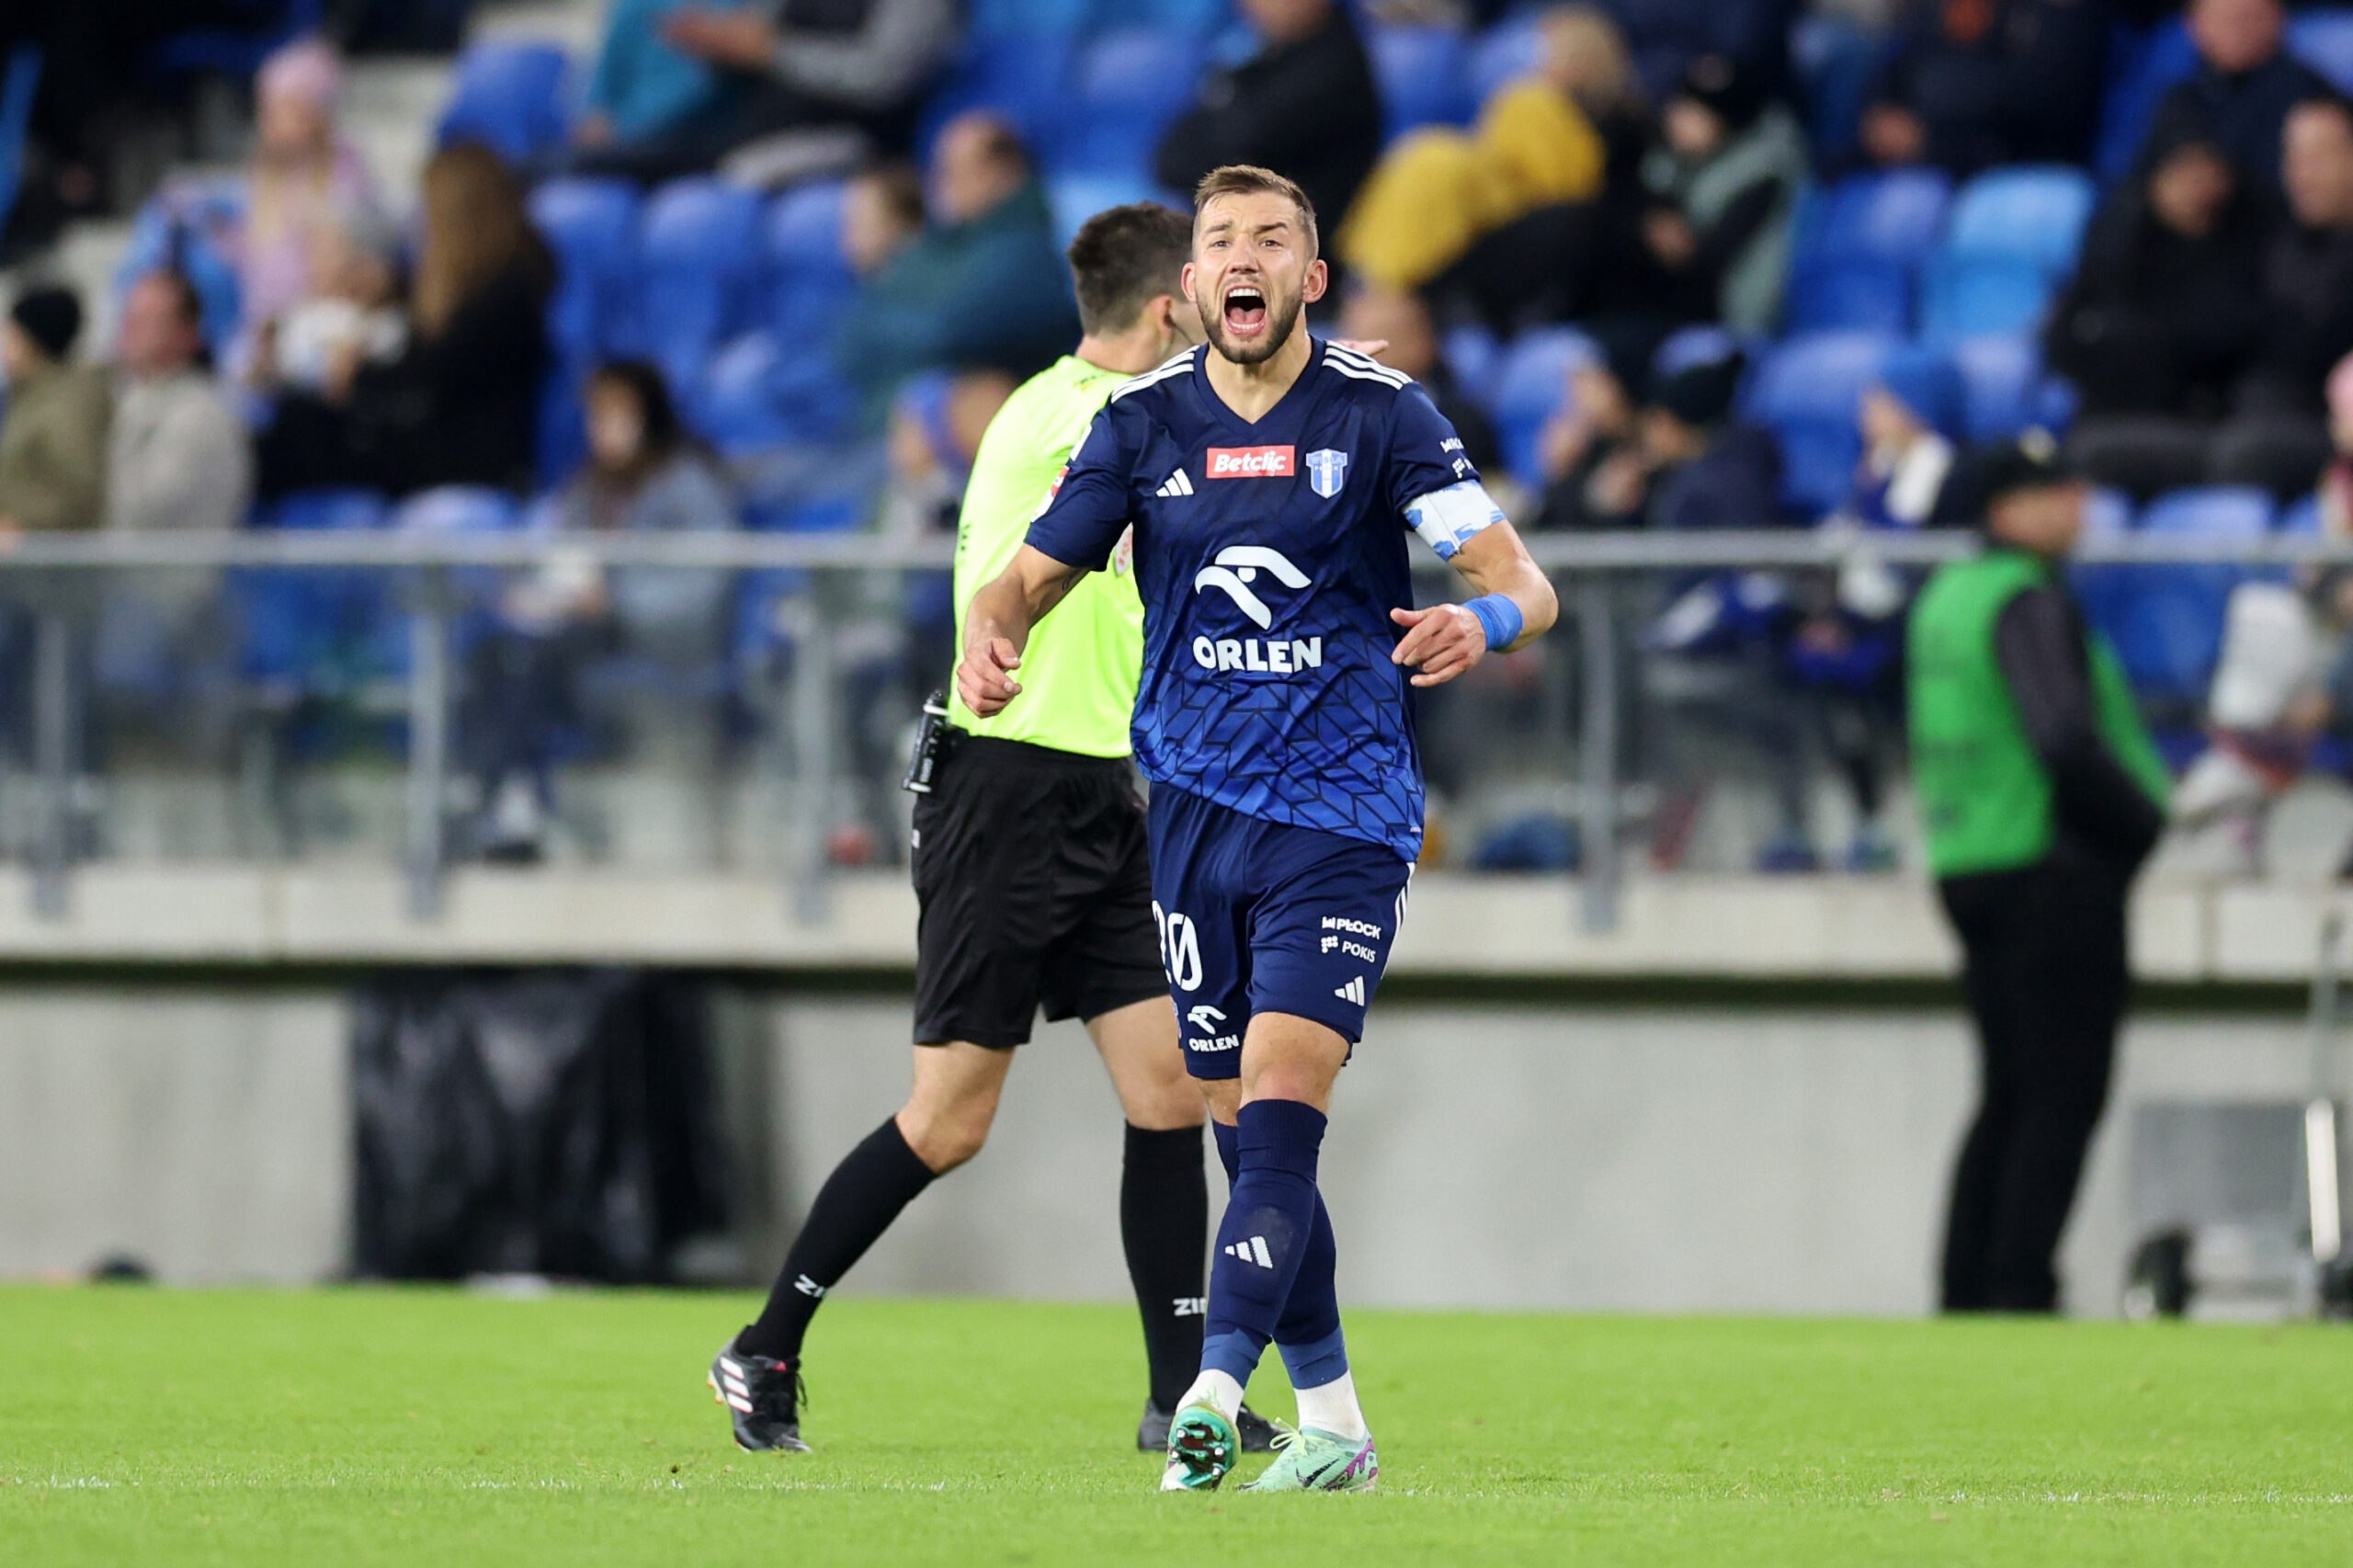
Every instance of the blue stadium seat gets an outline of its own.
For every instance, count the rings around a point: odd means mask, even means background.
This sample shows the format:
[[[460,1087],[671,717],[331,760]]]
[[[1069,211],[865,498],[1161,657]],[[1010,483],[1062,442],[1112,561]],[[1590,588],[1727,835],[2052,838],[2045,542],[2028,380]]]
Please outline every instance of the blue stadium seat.
[[[458,63],[451,101],[442,113],[436,136],[439,146],[472,141],[488,146],[511,164],[521,164],[565,144],[572,116],[568,96],[571,63],[565,50],[552,43],[523,41],[485,41],[470,47]]]
[[[2111,568],[2120,583],[2103,607],[2109,619],[2104,622],[2136,687],[2150,698],[2177,703],[2200,703],[2219,656],[2230,593],[2249,576],[2248,569],[2219,562]],[[2268,493],[2253,487],[2215,486],[2170,493],[2151,503],[2141,517],[2142,532],[2245,541],[2263,537],[2270,528],[2275,507]]]
[[[1154,199],[1168,200],[1170,195],[1147,180],[1126,176],[1082,175],[1060,176],[1048,181],[1048,199],[1055,227],[1057,246],[1066,248],[1089,217],[1110,207]]]
[[[800,186],[782,194],[769,210],[766,228],[769,296],[768,324],[789,343],[806,344],[812,352],[822,352],[855,287],[840,247],[845,186],[835,181]]]
[[[2073,269],[2097,192],[2083,171],[2050,165],[1992,170],[1965,185],[1953,203],[1945,239],[1929,259],[1923,279],[1922,335],[1938,340],[2031,331],[2038,326],[2053,293]]]
[[[2315,494],[2304,496],[2290,504],[2280,511],[2276,523],[2276,530],[2283,535],[2304,536],[2318,535],[2323,528],[2319,496]]]
[[[2138,34],[2120,27],[2110,53],[2108,88],[2103,100],[2092,168],[2103,182],[2113,182],[2126,172],[2145,139],[2157,105],[2166,91],[2196,72],[2199,58],[2182,19],[2175,16]]]
[[[1467,85],[1474,108],[1484,104],[1497,88],[1536,69],[1543,58],[1543,39],[1533,17],[1524,14],[1490,28],[1471,50],[1467,63]]]
[[[1441,337],[1441,357],[1458,382],[1465,387],[1481,388],[1492,386],[1492,376],[1502,354],[1502,347],[1486,326],[1476,324],[1467,324],[1448,329]]]
[[[226,593],[241,631],[239,663],[243,676],[259,686],[264,699],[284,706],[306,693],[344,689],[353,682],[350,652],[365,640],[368,627],[383,617],[391,601],[382,574],[363,570],[328,569],[241,568],[227,574]],[[358,490],[324,490],[292,494],[258,516],[258,528],[301,531],[364,531],[382,528],[389,514],[388,502],[378,493]]]
[[[932,93],[918,123],[917,147],[926,157],[940,128],[956,116],[972,109],[989,109],[1004,116],[1020,131],[1032,147],[1040,147],[1065,127],[1075,44],[1071,32],[1044,29],[1007,34],[975,29],[966,39],[941,85]]]
[[[1823,15],[1801,16],[1791,26],[1788,43],[1808,131],[1820,165],[1836,167],[1845,163],[1858,142],[1860,118],[1870,80],[1882,53],[1881,39],[1847,17]]]
[[[606,179],[558,179],[542,184],[530,194],[529,208],[533,221],[562,263],[559,286],[548,314],[551,335],[560,353],[575,362],[619,350],[632,337],[630,321],[635,264],[635,241],[641,204],[636,187],[625,181]]]
[[[506,532],[517,527],[521,515],[513,498],[502,491],[483,486],[449,485],[424,491],[404,499],[389,514],[389,526],[399,531],[441,535],[460,535]]]
[[[651,354],[678,387],[688,383],[721,343],[756,324],[763,270],[760,240],[761,199],[750,190],[711,179],[677,181],[658,190],[645,208],[640,241],[639,321]]]
[[[1094,18],[1097,27],[1142,26],[1206,38],[1234,25],[1236,19],[1230,0],[1096,0]]]
[[[725,456],[743,457],[794,442],[827,443],[845,433],[857,399],[825,354],[794,353],[790,338],[764,330],[745,335],[715,355],[698,383],[685,390],[681,400],[695,428]]]
[[[1860,453],[1858,403],[1887,354],[1901,340],[1882,333],[1835,332],[1796,335],[1765,351],[1741,402],[1745,417],[1775,434],[1783,457],[1783,501],[1811,514],[1825,513],[1846,496]]]
[[[968,0],[966,14],[968,29],[973,37],[1026,39],[1074,35],[1086,30],[1093,20],[1097,0]]]
[[[2289,21],[2286,38],[2288,51],[2329,81],[2340,92],[2353,92],[2353,9],[2329,8],[2297,12]]]
[[[539,408],[535,447],[535,474],[541,486],[560,486],[581,464],[588,454],[584,391],[589,363],[559,358],[543,382]]]
[[[1964,337],[1948,345],[1949,354],[1961,375],[1965,390],[1965,424],[1971,440],[1984,441],[2015,435],[2030,427],[2062,430],[2073,417],[2073,390],[2045,371],[2039,347],[2031,337],[2021,334]]]
[[[1938,170],[1908,169],[1854,176],[1810,199],[1801,214],[1786,324],[1790,331],[1853,329],[1902,333],[1913,324],[1915,276],[1935,243],[1951,197],[1950,180]]]
[[[1188,34],[1127,27],[1100,36],[1083,46],[1075,62],[1071,107],[1077,123],[1041,144],[1042,162],[1056,173],[1144,177],[1149,175],[1153,151],[1164,129],[1194,97],[1207,53],[1199,40]]]
[[[1667,378],[1693,366],[1722,362],[1736,352],[1752,352],[1754,346],[1744,340],[1742,335],[1722,325],[1699,324],[1677,329],[1654,350],[1649,371],[1655,378]],[[1639,397],[1643,389],[1630,389]]]
[[[1391,139],[1422,124],[1466,124],[1477,108],[1467,83],[1470,47],[1461,29],[1447,27],[1395,24],[1371,21],[1365,24],[1365,39],[1381,97],[1385,135]]]
[[[1568,373],[1602,357],[1598,346],[1583,332],[1568,327],[1545,327],[1523,333],[1500,353],[1492,374],[1493,395],[1491,408],[1506,469],[1525,484],[1540,485],[1543,479],[1536,448],[1543,424],[1566,403]]]

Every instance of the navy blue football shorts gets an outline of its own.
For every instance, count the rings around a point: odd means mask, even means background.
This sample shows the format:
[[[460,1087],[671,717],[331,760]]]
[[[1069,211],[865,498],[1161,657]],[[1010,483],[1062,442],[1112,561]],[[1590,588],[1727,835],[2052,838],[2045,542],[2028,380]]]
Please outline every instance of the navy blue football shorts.
[[[1149,798],[1149,832],[1154,916],[1189,1074],[1198,1078],[1234,1078],[1240,1074],[1241,1042],[1250,1017],[1258,1013],[1286,1013],[1324,1024],[1354,1043],[1361,1039],[1366,1012],[1381,981],[1404,910],[1411,867],[1389,848],[1332,833],[1260,820],[1168,786],[1155,784]]]

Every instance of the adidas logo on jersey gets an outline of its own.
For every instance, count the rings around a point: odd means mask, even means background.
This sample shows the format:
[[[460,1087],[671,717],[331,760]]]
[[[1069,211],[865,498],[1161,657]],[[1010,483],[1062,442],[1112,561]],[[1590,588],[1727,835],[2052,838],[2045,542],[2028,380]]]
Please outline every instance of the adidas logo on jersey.
[[[1263,1236],[1253,1236],[1246,1241],[1231,1244],[1220,1249],[1223,1254],[1243,1262],[1271,1269],[1275,1267]]]
[[[1367,1006],[1367,994],[1364,977],[1359,975],[1342,986],[1335,989],[1334,995],[1357,1006]]]
[[[1168,498],[1190,496],[1196,493],[1186,471],[1181,468],[1173,472],[1165,482],[1154,493],[1158,497]]]

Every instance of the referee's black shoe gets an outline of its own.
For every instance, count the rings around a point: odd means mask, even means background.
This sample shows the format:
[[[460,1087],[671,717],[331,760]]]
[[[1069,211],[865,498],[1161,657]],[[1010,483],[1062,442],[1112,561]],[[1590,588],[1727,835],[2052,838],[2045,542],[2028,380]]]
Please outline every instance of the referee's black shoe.
[[[736,1446],[748,1451],[810,1451],[810,1446],[799,1435],[798,1410],[807,1394],[796,1365],[740,1351],[733,1339],[714,1358],[707,1380],[718,1402],[728,1409]]]
[[[1165,1456],[1173,1414],[1148,1399],[1137,1431],[1138,1450]],[[1235,1423],[1243,1451],[1254,1453],[1272,1452],[1277,1430],[1274,1424],[1245,1404],[1241,1408]]]

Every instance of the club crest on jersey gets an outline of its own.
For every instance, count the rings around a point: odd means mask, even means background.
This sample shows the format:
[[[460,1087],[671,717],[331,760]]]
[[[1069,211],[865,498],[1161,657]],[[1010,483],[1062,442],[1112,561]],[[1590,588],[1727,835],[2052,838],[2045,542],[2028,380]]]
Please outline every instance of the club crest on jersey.
[[[1211,480],[1244,478],[1294,478],[1296,472],[1296,448],[1290,445],[1247,448],[1211,448],[1206,451],[1205,477]]]
[[[1310,452],[1305,460],[1312,488],[1316,494],[1328,499],[1337,495],[1343,486],[1349,460],[1347,454],[1335,449],[1326,449]]]

